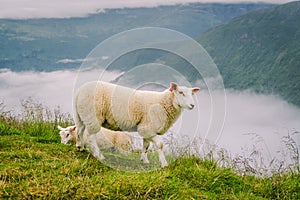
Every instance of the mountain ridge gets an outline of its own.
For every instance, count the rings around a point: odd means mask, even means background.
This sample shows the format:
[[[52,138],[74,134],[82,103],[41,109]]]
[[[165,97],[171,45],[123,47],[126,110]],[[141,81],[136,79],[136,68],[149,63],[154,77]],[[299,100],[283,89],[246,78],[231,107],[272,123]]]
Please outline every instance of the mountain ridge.
[[[179,31],[192,37],[195,37],[211,27],[221,24],[235,16],[245,13],[251,10],[275,6],[270,4],[199,4],[193,4],[174,6],[162,6],[154,8],[111,9],[109,9],[102,13],[92,14],[87,17],[77,18],[49,19],[14,20],[10,19],[0,19],[0,52],[0,68],[8,68],[14,71],[30,70],[45,71],[49,71],[72,68],[78,68],[81,63],[59,63],[58,60],[69,59],[83,59],[97,44],[115,34],[129,29],[148,26],[169,28]]]
[[[300,106],[300,73],[299,69],[300,65],[300,25],[297,21],[300,17],[300,1],[277,6],[273,8],[269,8],[261,10],[253,11],[244,15],[236,17],[227,23],[216,27],[202,34],[197,40],[209,53],[219,68],[225,84],[226,88],[243,89],[252,89],[257,92],[278,94],[292,103]]]

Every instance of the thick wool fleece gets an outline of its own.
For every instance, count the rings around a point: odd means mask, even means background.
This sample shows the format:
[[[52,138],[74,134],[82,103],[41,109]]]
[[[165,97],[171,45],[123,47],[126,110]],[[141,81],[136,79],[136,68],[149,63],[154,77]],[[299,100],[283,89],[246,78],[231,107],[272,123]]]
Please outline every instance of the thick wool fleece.
[[[97,141],[97,146],[98,144],[99,149],[108,149],[114,147],[115,147],[121,151],[131,151],[132,149],[133,140],[132,136],[129,135],[124,132],[117,131],[113,131],[103,128],[101,128],[101,131],[97,133],[96,137]]]
[[[78,89],[75,98],[75,107],[77,124],[85,126],[90,134],[96,133],[100,130],[101,126],[112,130],[133,131],[138,131],[140,135],[145,138],[149,138],[159,134],[159,135],[164,134],[177,119],[183,110],[178,106],[174,97],[174,93],[168,90],[162,92],[144,91],[136,90],[103,82],[90,82]]]

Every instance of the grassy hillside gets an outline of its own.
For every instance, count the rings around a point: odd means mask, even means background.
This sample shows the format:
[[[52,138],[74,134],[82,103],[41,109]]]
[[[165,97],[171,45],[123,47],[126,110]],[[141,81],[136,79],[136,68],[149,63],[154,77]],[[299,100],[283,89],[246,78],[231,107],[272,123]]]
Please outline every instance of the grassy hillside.
[[[0,198],[25,199],[35,198],[54,199],[63,199],[70,198],[80,199],[84,198],[119,199],[299,199],[299,174],[290,173],[274,175],[272,178],[257,178],[253,176],[239,176],[232,169],[217,167],[215,162],[208,160],[203,160],[194,157],[180,158],[164,169],[142,173],[133,173],[114,170],[106,166],[92,157],[86,152],[76,152],[74,146],[68,145],[63,145],[56,142],[45,140],[40,140],[39,137],[34,137],[27,135],[1,135],[0,148],[1,159],[0,170]]]
[[[57,111],[51,111],[31,101],[25,101],[23,113],[17,117],[5,111],[3,105],[0,105],[0,154],[1,158],[0,167],[0,199],[34,199],[38,198],[47,199],[172,199],[300,199],[299,184],[299,167],[275,173],[271,176],[265,178],[248,174],[241,175],[232,167],[220,167],[212,157],[200,158],[189,156],[179,157],[166,168],[145,172],[138,173],[115,170],[98,161],[86,152],[77,152],[75,146],[61,144],[56,125],[60,124],[65,126],[72,123],[68,115],[61,114]]]
[[[226,87],[238,89],[253,89],[258,92],[263,92],[279,94],[290,102],[300,106],[300,28],[299,24],[300,12],[300,2],[298,1],[271,8],[255,11],[235,18],[226,24],[217,27],[201,35],[198,40],[206,49],[212,57],[219,68],[223,77]]]

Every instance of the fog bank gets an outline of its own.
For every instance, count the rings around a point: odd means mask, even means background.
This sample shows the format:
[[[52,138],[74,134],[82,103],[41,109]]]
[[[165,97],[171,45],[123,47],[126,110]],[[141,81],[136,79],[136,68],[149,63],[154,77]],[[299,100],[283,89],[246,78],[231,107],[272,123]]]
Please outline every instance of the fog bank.
[[[290,133],[300,130],[300,109],[273,95],[268,95],[256,94],[250,91],[242,91],[226,90],[227,100],[226,112],[223,130],[223,131],[217,134],[218,136],[211,139],[211,143],[219,145],[232,152],[231,154],[240,153],[242,148],[246,146],[258,145],[257,138],[252,134],[256,134],[264,138],[261,148],[264,148],[272,154],[279,150],[281,137]],[[63,112],[68,112],[72,114],[72,102],[73,86],[76,80],[77,75],[76,71],[33,72],[13,72],[9,70],[0,70],[0,102],[4,102],[6,106],[6,110],[11,110],[17,113],[20,111],[20,100],[30,97],[42,103],[50,108],[60,106]],[[191,111],[184,111],[183,115],[171,129],[177,138],[188,135],[190,138],[199,137],[206,139],[210,139],[208,131],[211,127],[210,121],[212,117],[211,112],[215,105],[210,105],[211,101],[209,91],[203,90],[196,95],[197,104],[195,109]],[[108,72],[103,80],[108,81],[113,80],[121,74],[120,72]],[[94,72],[82,72],[81,76],[89,76],[89,74]],[[300,144],[299,134],[295,138],[298,144]]]

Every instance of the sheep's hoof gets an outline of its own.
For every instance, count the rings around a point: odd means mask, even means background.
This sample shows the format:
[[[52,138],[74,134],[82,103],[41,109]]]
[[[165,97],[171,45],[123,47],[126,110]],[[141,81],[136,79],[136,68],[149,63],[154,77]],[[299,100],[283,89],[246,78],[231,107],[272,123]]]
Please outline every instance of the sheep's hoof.
[[[141,158],[140,159],[143,163],[148,164],[149,162],[147,155],[148,154],[143,152],[141,155]]]
[[[163,168],[168,166],[168,163],[164,163],[160,166]]]
[[[150,163],[148,159],[146,158],[147,159],[144,158],[139,159],[145,164],[149,164]]]
[[[84,151],[84,148],[80,147],[82,146],[77,146],[77,151],[82,152]]]
[[[105,159],[105,158],[101,153],[98,157],[97,155],[97,159],[101,161]]]

